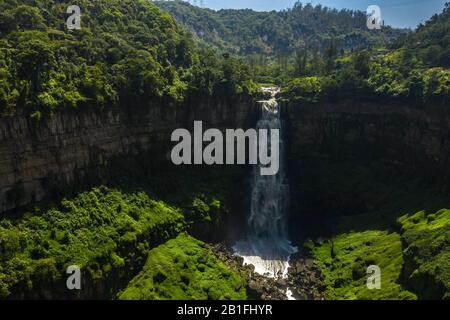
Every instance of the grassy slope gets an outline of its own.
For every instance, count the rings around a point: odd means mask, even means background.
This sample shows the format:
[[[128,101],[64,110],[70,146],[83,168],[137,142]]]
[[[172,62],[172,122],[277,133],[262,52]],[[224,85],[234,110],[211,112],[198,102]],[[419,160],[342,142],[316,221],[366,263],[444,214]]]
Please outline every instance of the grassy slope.
[[[366,231],[341,234],[333,238],[332,241],[325,241],[313,249],[314,256],[318,261],[324,275],[327,288],[327,299],[415,299],[414,294],[404,290],[397,282],[401,272],[403,263],[400,236],[396,233],[391,233],[384,231]],[[366,285],[367,277],[367,267],[371,265],[376,265],[380,267],[381,271],[381,290],[369,290]]]
[[[450,295],[450,210],[443,209],[433,214],[428,214],[424,211],[401,217],[398,221],[401,227],[400,233],[376,230],[345,232],[337,234],[330,239],[311,246],[312,252],[322,270],[327,287],[327,298],[332,299],[416,299],[448,299]],[[368,290],[366,286],[367,275],[366,271],[368,266],[373,264],[381,267],[381,277],[382,285],[380,290]]]
[[[132,280],[127,288],[119,295],[119,299],[129,300],[184,299],[204,300],[209,299],[246,299],[245,282],[240,275],[224,266],[204,244],[204,243],[185,234],[181,234],[175,239],[171,240],[149,252],[148,259],[143,271]]]

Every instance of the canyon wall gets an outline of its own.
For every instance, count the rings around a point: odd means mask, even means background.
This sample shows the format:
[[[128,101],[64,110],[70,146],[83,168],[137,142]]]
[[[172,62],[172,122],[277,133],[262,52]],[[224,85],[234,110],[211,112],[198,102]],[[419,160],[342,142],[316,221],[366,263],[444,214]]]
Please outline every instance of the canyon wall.
[[[38,121],[32,118],[16,117],[0,118],[0,213],[14,208],[45,199],[52,189],[75,183],[93,172],[101,172],[101,168],[107,166],[109,158],[120,155],[137,154],[143,151],[154,152],[154,157],[169,162],[171,149],[174,144],[170,141],[171,132],[177,128],[192,129],[194,120],[202,120],[205,128],[211,127],[220,128],[250,128],[256,120],[256,109],[250,98],[242,98],[236,101],[207,101],[187,103],[180,107],[155,106],[145,111],[134,107],[127,110],[105,111],[79,111],[67,113],[60,113]]]
[[[282,109],[282,115],[285,120],[288,150],[287,155],[291,195],[291,225],[302,228],[306,232],[313,232],[318,225],[323,233],[324,221],[335,217],[361,214],[367,212],[382,212],[385,216],[399,214],[403,209],[408,210],[407,204],[416,205],[417,211],[425,208],[416,195],[424,195],[425,200],[431,199],[431,195],[426,196],[426,192],[431,193],[436,189],[441,191],[450,174],[450,117],[436,108],[424,109],[406,106],[381,104],[335,104],[297,105],[284,102]],[[399,204],[394,208],[389,205],[398,200]]]
[[[370,104],[344,104],[304,105],[306,106],[284,104],[284,117],[287,121],[290,141],[290,159],[298,159],[309,156],[318,157],[382,159],[388,162],[417,166],[423,161],[429,161],[444,170],[450,163],[450,117],[443,112],[396,105]]]

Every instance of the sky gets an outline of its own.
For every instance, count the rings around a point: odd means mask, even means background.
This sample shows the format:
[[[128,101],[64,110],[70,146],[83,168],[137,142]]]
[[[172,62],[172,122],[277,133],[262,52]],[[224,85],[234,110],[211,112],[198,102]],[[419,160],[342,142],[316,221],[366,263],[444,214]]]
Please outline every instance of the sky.
[[[302,3],[322,4],[324,6],[341,9],[343,8],[356,9],[365,11],[369,5],[378,5],[381,9],[381,18],[389,25],[401,28],[410,28],[414,29],[418,24],[427,20],[435,13],[440,13],[444,7],[446,0],[306,0]],[[203,0],[204,7],[215,9],[235,9],[250,8],[259,11],[282,10],[293,6],[297,0]],[[198,4],[202,0],[196,0]],[[193,4],[194,0],[189,1]]]

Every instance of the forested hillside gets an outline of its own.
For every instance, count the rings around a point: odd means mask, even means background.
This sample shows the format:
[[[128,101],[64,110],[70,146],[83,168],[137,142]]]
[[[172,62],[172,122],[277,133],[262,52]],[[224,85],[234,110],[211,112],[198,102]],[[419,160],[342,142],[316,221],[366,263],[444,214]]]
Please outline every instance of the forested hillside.
[[[448,3],[442,13],[433,17],[414,32],[402,37],[389,46],[363,50],[339,56],[336,50],[327,50],[322,57],[310,58],[301,55],[297,57],[291,69],[285,72],[284,81],[284,95],[287,99],[308,102],[335,102],[339,100],[387,102],[405,103],[417,105],[429,104],[438,105],[449,105],[450,74],[449,69],[450,63],[450,7]]]
[[[404,32],[389,27],[385,27],[379,31],[368,30],[366,23],[367,17],[365,12],[349,10],[338,10],[299,2],[292,8],[284,11],[258,12],[251,10],[221,10],[217,11],[195,7],[184,1],[156,1],[157,5],[168,12],[176,19],[183,24],[200,39],[205,42],[226,51],[241,55],[259,54],[272,56],[281,55],[290,55],[300,50],[323,51],[332,43],[347,51],[370,47],[379,44],[385,44],[394,39]]]
[[[431,67],[436,67],[441,66],[446,67],[450,67],[450,3],[447,3],[442,13],[440,14],[436,14],[424,24],[420,24],[415,32],[410,33],[406,35],[402,35],[398,41],[396,41],[397,47],[402,46],[410,52],[417,59],[426,66]]]
[[[213,52],[202,52],[195,48],[190,35],[186,32],[167,14],[158,9],[152,2],[144,0],[81,0],[77,2],[81,10],[81,30],[68,30],[66,9],[70,3],[58,1],[35,0],[5,0],[0,3],[0,115],[23,113],[39,118],[45,113],[81,107],[95,108],[130,107],[144,108],[156,103],[174,104],[182,102],[187,95],[215,95],[232,96],[252,89],[247,70],[239,61],[216,56]]]

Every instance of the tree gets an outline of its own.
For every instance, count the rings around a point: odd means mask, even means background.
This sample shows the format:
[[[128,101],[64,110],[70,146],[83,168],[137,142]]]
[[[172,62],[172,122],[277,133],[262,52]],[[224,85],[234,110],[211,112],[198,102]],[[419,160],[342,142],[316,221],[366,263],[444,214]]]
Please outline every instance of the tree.
[[[307,57],[307,52],[304,50],[300,51],[299,50],[296,54],[294,64],[294,75],[298,77],[298,76],[302,76],[306,75]]]
[[[366,77],[369,75],[370,67],[370,53],[367,51],[361,51],[357,53],[356,54],[354,60],[354,68],[358,71],[361,76]]]
[[[337,56],[338,52],[337,47],[334,41],[333,40],[327,48],[326,48],[324,57],[325,59],[325,71],[329,73],[330,72],[334,69],[335,65],[335,60]]]

